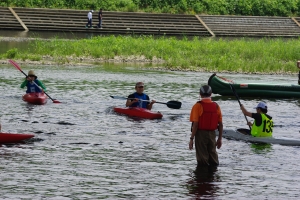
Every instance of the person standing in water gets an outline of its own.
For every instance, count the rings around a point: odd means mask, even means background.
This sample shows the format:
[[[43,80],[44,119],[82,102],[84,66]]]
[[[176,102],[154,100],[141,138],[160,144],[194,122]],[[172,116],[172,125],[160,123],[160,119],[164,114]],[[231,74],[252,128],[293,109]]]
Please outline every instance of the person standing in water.
[[[222,115],[220,107],[217,103],[211,100],[212,88],[208,85],[203,85],[200,89],[201,100],[196,103],[192,108],[190,115],[190,120],[192,123],[192,132],[190,137],[189,148],[191,151],[193,148],[194,139],[195,141],[196,157],[198,166],[219,166],[218,154],[216,148],[220,149],[222,145],[222,138],[223,130]],[[217,141],[216,140],[216,135],[215,130],[218,129],[219,133]]]

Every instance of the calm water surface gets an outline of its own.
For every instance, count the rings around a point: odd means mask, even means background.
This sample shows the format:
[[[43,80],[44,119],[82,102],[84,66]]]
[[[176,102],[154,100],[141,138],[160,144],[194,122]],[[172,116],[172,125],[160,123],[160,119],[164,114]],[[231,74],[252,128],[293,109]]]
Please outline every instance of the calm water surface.
[[[224,139],[222,148],[218,150],[220,165],[217,169],[196,169],[195,151],[188,150],[190,131],[189,113],[192,106],[199,98],[198,92],[200,85],[205,84],[211,74],[203,73],[170,72],[143,70],[134,67],[111,65],[112,66],[69,67],[54,66],[50,67],[21,66],[25,72],[32,68],[47,87],[49,96],[63,102],[56,105],[49,100],[47,104],[42,106],[29,105],[21,100],[21,95],[26,91],[19,88],[24,76],[12,66],[0,66],[0,83],[1,93],[0,100],[2,131],[16,133],[35,133],[35,142],[10,146],[4,145],[0,147],[0,199],[175,199],[299,199],[300,193],[300,162],[300,148],[277,145],[259,145]],[[171,100],[179,100],[184,104],[180,110],[173,110],[162,104],[155,104],[153,110],[161,112],[164,116],[162,120],[138,120],[119,115],[113,112],[113,106],[124,106],[126,101],[111,99],[109,95],[126,96],[134,91],[134,83],[142,80],[146,85],[145,91],[151,98],[164,102]],[[274,117],[274,136],[300,139],[300,126],[299,117],[300,99],[260,99],[240,99],[249,111],[261,100],[265,100],[269,105],[269,114]],[[247,128],[246,122],[235,98],[214,95],[213,99],[221,106],[225,128]],[[297,76],[261,76],[218,74],[237,81],[278,82],[282,83],[291,82],[297,84]]]

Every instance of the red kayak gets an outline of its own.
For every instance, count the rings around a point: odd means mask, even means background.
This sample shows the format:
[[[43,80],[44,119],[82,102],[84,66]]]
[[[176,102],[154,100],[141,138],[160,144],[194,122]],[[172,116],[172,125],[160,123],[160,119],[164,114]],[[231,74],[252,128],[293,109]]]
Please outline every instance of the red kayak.
[[[138,117],[146,119],[160,119],[164,116],[159,112],[153,112],[147,109],[136,107],[132,107],[122,108],[116,107],[115,106],[114,111],[118,113],[127,115],[133,117]]]
[[[27,139],[34,137],[34,135],[32,134],[23,134],[7,133],[0,133],[0,144],[11,143],[16,143],[21,142]]]
[[[46,97],[45,93],[27,93],[22,96],[23,101],[33,104],[37,105],[41,105],[46,104],[47,100],[47,95]]]

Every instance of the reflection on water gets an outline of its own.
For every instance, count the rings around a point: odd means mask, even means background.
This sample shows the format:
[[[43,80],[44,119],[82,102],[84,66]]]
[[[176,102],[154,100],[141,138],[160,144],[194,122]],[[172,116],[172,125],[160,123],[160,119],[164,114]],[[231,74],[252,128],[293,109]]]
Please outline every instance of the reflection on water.
[[[64,32],[58,31],[60,32],[50,31],[16,31],[4,30],[0,30],[0,37],[4,37],[23,38],[37,38],[48,39],[53,38],[72,39],[78,39],[89,38],[93,36],[98,36],[99,34],[100,33],[76,32]]]
[[[252,151],[257,154],[267,154],[267,153],[272,151],[272,145],[270,144],[258,144],[252,143],[254,144],[250,144]]]
[[[0,30],[0,54],[6,53],[9,49],[17,48],[21,51],[23,50],[27,50],[29,47],[29,41],[36,38],[47,39],[59,38],[62,39],[88,39],[97,36],[99,36],[99,33],[95,33],[85,32],[87,33],[78,32],[74,33],[70,32],[61,32],[41,31],[37,32],[31,31],[18,31]]]
[[[217,173],[218,171],[217,166],[204,166],[198,165],[194,171],[193,170],[192,179],[186,183],[189,191],[189,194],[193,196],[193,199],[214,199],[216,196],[217,191],[218,193],[219,188],[216,184],[216,182],[220,182],[221,180]]]

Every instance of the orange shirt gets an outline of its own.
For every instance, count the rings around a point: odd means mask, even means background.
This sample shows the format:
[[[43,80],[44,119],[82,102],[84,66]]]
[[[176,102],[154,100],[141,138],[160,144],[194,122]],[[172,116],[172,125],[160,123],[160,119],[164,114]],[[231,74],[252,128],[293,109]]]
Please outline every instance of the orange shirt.
[[[200,117],[201,116],[203,112],[203,108],[201,104],[200,103],[196,103],[193,107],[190,114],[190,121],[193,122],[198,122]],[[222,115],[221,110],[219,105],[217,108],[218,121],[221,122],[222,122]],[[200,101],[206,102],[207,103],[212,102],[210,98],[204,98]]]

